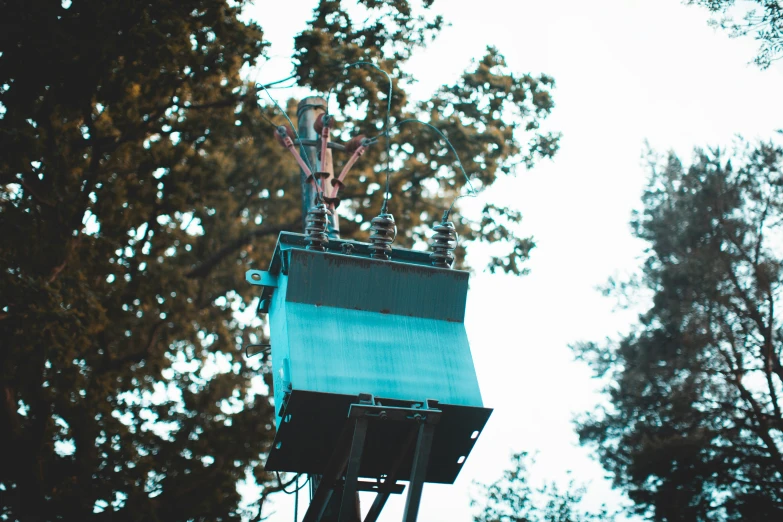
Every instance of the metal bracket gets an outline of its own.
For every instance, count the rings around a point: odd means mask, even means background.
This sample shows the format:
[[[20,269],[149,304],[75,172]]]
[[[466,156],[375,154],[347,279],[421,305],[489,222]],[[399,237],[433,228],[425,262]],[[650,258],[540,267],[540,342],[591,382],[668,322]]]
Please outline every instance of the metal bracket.
[[[378,494],[363,522],[376,521],[390,494],[400,491],[396,480],[404,457],[415,442],[414,453],[403,522],[416,522],[435,428],[443,412],[437,408],[437,401],[426,400],[421,408],[412,408],[385,406],[378,404],[372,395],[360,394],[358,401],[350,406],[347,419],[336,446],[310,503],[302,522],[320,522],[333,491],[340,486],[340,479],[344,476],[342,498],[338,522],[352,522],[360,518],[357,511],[356,492],[365,489],[366,485],[358,480],[360,471],[363,451],[370,422],[399,422],[410,423],[412,427],[402,451],[389,474],[373,490]]]
[[[246,281],[253,285],[274,288],[278,287],[278,277],[266,271],[258,270],[248,270],[246,273]]]
[[[272,295],[278,286],[278,276],[266,271],[258,270],[248,270],[246,273],[246,281],[253,285],[261,286],[262,290],[258,307],[257,313],[268,313]]]
[[[244,346],[245,357],[249,359],[250,358],[261,354],[270,350],[272,345],[269,343],[257,343],[255,344],[248,344]],[[256,347],[265,348],[262,350],[257,351],[259,352],[250,353],[249,349]]]

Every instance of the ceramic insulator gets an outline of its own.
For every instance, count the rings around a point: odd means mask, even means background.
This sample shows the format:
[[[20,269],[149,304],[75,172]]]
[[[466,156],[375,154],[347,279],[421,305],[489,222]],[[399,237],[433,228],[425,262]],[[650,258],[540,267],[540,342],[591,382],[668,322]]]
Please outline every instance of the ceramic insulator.
[[[437,224],[433,227],[435,234],[432,239],[431,244],[431,251],[430,257],[433,266],[444,268],[451,268],[454,261],[454,256],[453,252],[457,245],[457,234],[453,222],[442,222]]]
[[[395,238],[397,230],[394,218],[391,214],[381,214],[371,220],[371,232],[370,240],[371,258],[389,260],[392,249],[391,245]]]
[[[309,211],[307,216],[305,232],[306,236],[305,240],[308,244],[307,249],[310,250],[325,251],[325,246],[328,242],[327,228],[328,224],[328,217],[331,213],[323,202],[312,207]]]

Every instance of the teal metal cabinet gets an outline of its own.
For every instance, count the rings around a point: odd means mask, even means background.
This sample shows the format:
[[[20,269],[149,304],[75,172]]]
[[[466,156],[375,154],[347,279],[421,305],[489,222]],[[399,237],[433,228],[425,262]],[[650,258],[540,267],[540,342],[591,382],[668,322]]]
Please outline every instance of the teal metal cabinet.
[[[368,244],[336,240],[330,241],[325,252],[306,250],[303,235],[283,232],[280,236],[269,271],[248,271],[247,281],[263,287],[261,310],[269,313],[277,431],[266,469],[316,474],[322,471],[341,432],[351,404],[356,403],[359,394],[371,394],[380,405],[414,407],[431,398],[444,413],[435,432],[426,481],[452,483],[492,411],[483,406],[464,323],[468,272],[431,267],[428,253],[394,248],[391,261],[370,259]],[[391,423],[371,428],[360,475],[376,478],[387,473],[404,449],[402,428]],[[411,470],[401,469],[401,479]]]

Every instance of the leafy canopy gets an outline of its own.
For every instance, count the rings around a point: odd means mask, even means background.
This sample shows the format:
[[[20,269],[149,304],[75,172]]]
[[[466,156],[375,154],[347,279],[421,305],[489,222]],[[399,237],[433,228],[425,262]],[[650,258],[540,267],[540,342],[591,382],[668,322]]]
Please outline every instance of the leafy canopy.
[[[254,294],[244,281],[245,270],[267,265],[278,232],[301,227],[297,166],[276,143],[268,119],[284,123],[240,73],[263,57],[265,45],[260,24],[242,21],[243,1],[199,0],[39,2],[33,10],[19,2],[0,3],[0,20],[10,20],[0,35],[0,257],[0,518],[35,520],[66,518],[76,520],[236,520],[242,516],[236,484],[248,474],[263,488],[262,500],[281,487],[261,465],[273,438],[272,409],[268,396],[269,366],[265,355],[247,361],[240,348],[248,342],[264,342],[259,318],[248,327],[238,316],[253,317]],[[343,2],[323,0],[300,35],[293,56],[299,85],[323,92],[334,84],[341,128],[335,138],[379,133],[385,88],[369,70],[343,70],[346,61],[373,61],[395,78],[392,123],[411,116],[428,120],[451,139],[480,187],[557,152],[557,137],[538,128],[553,108],[551,77],[512,74],[499,51],[490,48],[454,85],[445,85],[428,102],[411,103],[406,95],[405,59],[437,34],[443,22],[431,13],[431,2],[365,0],[349,10]],[[402,233],[396,243],[407,246],[424,239],[425,225],[435,221],[462,188],[453,157],[438,136],[407,124],[392,134],[392,208]],[[383,149],[373,146],[356,166],[341,207],[343,236],[366,239],[366,224],[380,209]],[[517,235],[518,211],[487,206],[479,221],[457,220],[465,245],[480,240],[507,242],[513,255],[493,261],[494,267],[521,274],[533,240]]]
[[[607,511],[604,506],[596,512],[585,509],[581,504],[587,489],[577,484],[571,479],[564,489],[553,482],[548,482],[537,488],[531,484],[530,470],[535,460],[526,452],[512,455],[512,467],[504,471],[502,478],[491,484],[480,484],[481,500],[473,500],[472,505],[480,507],[479,512],[473,517],[476,522],[610,522],[616,519],[616,515]]]
[[[746,0],[739,2],[735,0],[687,0],[687,4],[695,4],[707,8],[710,12],[721,15],[721,18],[711,20],[712,25],[729,31],[731,37],[737,37],[750,35],[760,43],[759,51],[754,60],[757,65],[763,69],[767,68],[776,60],[783,56],[783,4],[778,0]]]
[[[783,520],[783,365],[783,325],[780,317],[783,261],[783,148],[773,143],[741,144],[734,152],[697,150],[693,163],[685,167],[673,153],[664,158],[651,156],[649,184],[643,196],[644,210],[633,221],[635,235],[649,243],[643,268],[634,288],[652,293],[652,307],[641,316],[633,332],[614,344],[585,343],[575,348],[609,384],[605,390],[610,404],[585,417],[578,428],[582,442],[595,448],[603,465],[614,474],[616,485],[626,491],[635,503],[637,512],[657,521]]]

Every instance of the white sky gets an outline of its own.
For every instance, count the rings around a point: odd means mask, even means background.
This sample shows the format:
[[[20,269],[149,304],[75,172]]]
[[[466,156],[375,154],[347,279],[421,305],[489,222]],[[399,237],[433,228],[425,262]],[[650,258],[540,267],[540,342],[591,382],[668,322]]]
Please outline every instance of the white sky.
[[[671,0],[563,0],[557,1],[439,0],[434,7],[450,24],[433,44],[418,53],[404,68],[418,80],[412,94],[424,100],[441,84],[454,82],[472,59],[481,57],[487,45],[497,46],[515,72],[547,73],[556,79],[555,109],[548,126],[564,134],[557,158],[499,182],[485,194],[487,200],[521,209],[525,216],[524,231],[534,236],[538,244],[528,265],[532,274],[523,278],[480,273],[472,277],[467,316],[468,331],[485,404],[496,409],[454,486],[425,485],[419,521],[470,522],[469,492],[473,481],[492,482],[509,464],[510,452],[524,450],[540,453],[533,471],[536,478],[561,480],[569,468],[578,481],[589,483],[589,502],[616,505],[623,498],[613,490],[589,450],[578,446],[572,423],[573,415],[589,409],[600,400],[588,369],[573,360],[568,344],[580,340],[600,340],[626,330],[634,314],[613,312],[614,302],[595,291],[610,276],[635,269],[643,245],[632,238],[628,224],[632,207],[637,209],[646,174],[640,160],[645,139],[658,151],[673,149],[687,162],[694,146],[728,145],[738,133],[750,139],[768,139],[783,125],[783,63],[763,72],[749,64],[758,46],[750,39],[731,39],[707,26],[708,12]],[[289,75],[293,38],[310,18],[316,0],[257,1],[249,14],[262,24],[274,58],[264,67],[259,82],[273,81]],[[275,522],[293,519],[293,497],[278,495],[267,512]],[[379,520],[389,522],[401,519],[404,495],[391,499]],[[470,263],[479,268],[485,260],[474,254]],[[307,505],[303,494],[299,511],[300,519]],[[364,510],[370,505],[372,495],[362,499]],[[273,91],[283,97],[288,91]]]

